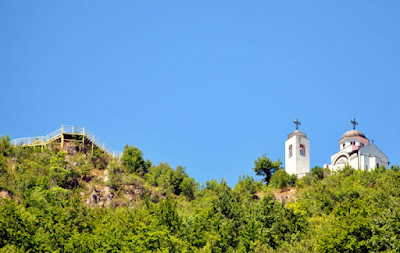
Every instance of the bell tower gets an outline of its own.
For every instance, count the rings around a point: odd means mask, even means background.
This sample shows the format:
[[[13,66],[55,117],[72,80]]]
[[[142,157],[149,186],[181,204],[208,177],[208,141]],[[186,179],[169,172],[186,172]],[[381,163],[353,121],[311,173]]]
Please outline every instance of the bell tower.
[[[296,125],[296,130],[288,135],[288,138],[285,143],[285,169],[288,174],[296,174],[298,178],[300,178],[310,172],[310,141],[305,134],[299,131],[298,128],[301,124],[298,119],[292,122]]]

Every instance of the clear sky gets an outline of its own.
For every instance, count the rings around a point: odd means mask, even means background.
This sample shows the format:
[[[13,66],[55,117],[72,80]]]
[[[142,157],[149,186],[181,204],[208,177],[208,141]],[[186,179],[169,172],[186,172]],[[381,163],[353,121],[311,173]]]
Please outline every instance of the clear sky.
[[[264,153],[272,159],[284,161],[284,142],[295,127],[292,122],[297,116],[302,123],[300,128],[311,140],[311,166],[330,163],[330,156],[339,150],[338,141],[344,132],[352,128],[350,121],[354,116],[359,123],[358,129],[364,132],[389,157],[391,164],[400,164],[399,128],[400,122],[399,102],[400,88],[400,1],[390,1],[156,1],[14,1],[0,1],[0,65],[1,105],[0,135],[8,134],[12,138],[45,135],[65,124],[87,127],[113,149],[122,151],[125,144],[138,146],[153,163],[168,162],[174,167],[181,165],[187,167],[187,172],[199,182],[224,178],[233,186],[242,174],[254,175],[252,168],[256,159]]]

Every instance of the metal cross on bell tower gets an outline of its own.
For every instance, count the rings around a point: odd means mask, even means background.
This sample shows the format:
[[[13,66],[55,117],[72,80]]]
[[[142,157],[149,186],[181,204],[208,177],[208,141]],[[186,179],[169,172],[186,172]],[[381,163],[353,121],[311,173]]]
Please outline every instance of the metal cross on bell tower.
[[[296,125],[296,130],[298,130],[298,126],[302,124],[298,121],[298,118],[295,119],[297,120],[292,122]]]
[[[358,124],[355,119],[354,117],[352,121],[350,121],[353,125],[353,130],[354,130],[356,125],[358,125]]]

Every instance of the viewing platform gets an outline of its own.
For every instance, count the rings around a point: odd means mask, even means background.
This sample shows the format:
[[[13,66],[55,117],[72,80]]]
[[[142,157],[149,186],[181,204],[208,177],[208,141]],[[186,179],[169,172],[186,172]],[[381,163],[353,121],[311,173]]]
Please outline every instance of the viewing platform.
[[[63,125],[62,124],[61,128],[45,136],[41,136],[21,138],[11,140],[11,144],[15,146],[41,146],[43,147],[53,143],[59,144],[62,150],[65,146],[65,145],[72,142],[75,143],[80,143],[91,148],[92,152],[96,148],[100,149],[106,153],[111,155],[114,157],[120,157],[122,154],[122,152],[114,151],[110,148],[102,141],[90,131],[84,127]]]

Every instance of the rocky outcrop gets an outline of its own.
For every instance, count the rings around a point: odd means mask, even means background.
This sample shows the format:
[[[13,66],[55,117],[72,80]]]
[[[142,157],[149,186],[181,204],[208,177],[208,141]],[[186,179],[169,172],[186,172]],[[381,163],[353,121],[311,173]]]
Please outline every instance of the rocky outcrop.
[[[110,188],[108,187],[105,188],[105,193],[104,197],[102,201],[102,206],[105,207],[109,207],[112,202],[113,197],[114,199],[114,195],[111,191],[110,193]]]
[[[91,202],[92,206],[94,204],[98,204],[100,202],[102,194],[101,196],[100,192],[101,191],[99,191],[95,189],[94,189],[92,194],[91,195]]]
[[[292,187],[290,187],[283,190],[279,190],[275,191],[274,196],[275,194],[275,199],[278,201],[283,201],[286,203],[290,202],[291,201],[296,201],[296,189]]]
[[[8,191],[4,190],[0,190],[0,199],[12,199],[12,196]]]

